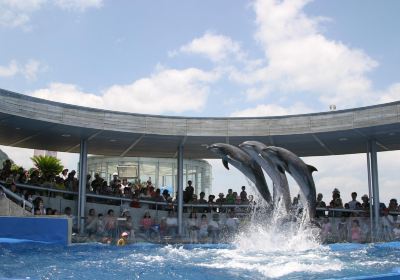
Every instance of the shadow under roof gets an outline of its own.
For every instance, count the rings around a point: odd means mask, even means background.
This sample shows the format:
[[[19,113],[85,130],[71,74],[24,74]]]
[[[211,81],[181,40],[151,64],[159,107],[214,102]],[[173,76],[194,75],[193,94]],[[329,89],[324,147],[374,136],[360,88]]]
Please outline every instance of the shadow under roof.
[[[346,110],[309,114],[274,117],[224,118],[209,118],[177,117],[134,114],[82,107],[40,99],[0,89],[0,145],[78,153],[81,138],[88,139],[88,154],[115,156],[176,157],[178,145],[184,144],[184,158],[216,158],[215,154],[208,151],[204,145],[221,142],[237,145],[246,140],[256,140],[266,144],[284,147],[301,156],[317,156],[362,153],[367,151],[367,140],[377,140],[379,151],[394,150],[400,149],[400,131],[399,110],[400,102],[396,102]]]

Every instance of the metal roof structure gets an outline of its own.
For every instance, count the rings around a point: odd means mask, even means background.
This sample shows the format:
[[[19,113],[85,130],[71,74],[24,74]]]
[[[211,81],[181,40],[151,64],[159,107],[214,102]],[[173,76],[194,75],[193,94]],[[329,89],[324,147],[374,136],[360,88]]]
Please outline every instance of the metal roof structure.
[[[361,153],[367,152],[367,140],[376,140],[379,151],[400,149],[400,102],[396,102],[352,109],[319,113],[273,117],[220,118],[204,117],[177,117],[126,113],[71,105],[40,99],[0,89],[0,144],[17,147],[79,153],[80,139],[87,139],[88,154],[116,156],[176,157],[178,145],[184,145],[184,158],[215,158],[215,154],[208,151],[204,145],[221,142],[237,145],[246,140],[256,140],[266,144],[284,147],[301,156],[316,156]]]

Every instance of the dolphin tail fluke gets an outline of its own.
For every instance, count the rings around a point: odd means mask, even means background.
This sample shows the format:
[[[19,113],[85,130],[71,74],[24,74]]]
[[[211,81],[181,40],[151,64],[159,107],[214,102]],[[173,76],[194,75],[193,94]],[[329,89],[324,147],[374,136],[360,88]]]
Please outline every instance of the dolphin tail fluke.
[[[311,174],[315,171],[318,171],[316,167],[315,169],[315,167],[311,165],[307,165],[307,167]]]

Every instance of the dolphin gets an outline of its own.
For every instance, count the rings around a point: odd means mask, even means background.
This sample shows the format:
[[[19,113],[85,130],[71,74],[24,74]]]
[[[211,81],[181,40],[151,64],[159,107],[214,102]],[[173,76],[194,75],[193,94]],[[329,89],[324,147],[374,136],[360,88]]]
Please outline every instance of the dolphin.
[[[229,144],[221,143],[215,143],[207,147],[207,149],[213,152],[222,158],[223,165],[229,170],[229,166],[228,163],[232,164],[235,167],[254,183],[261,196],[265,199],[268,204],[271,204],[271,195],[269,191],[268,186],[265,179],[264,174],[259,164],[254,160],[246,152],[235,146]]]
[[[311,173],[318,170],[314,166],[308,165],[301,159],[296,155],[292,152],[286,149],[279,147],[271,146],[267,146],[263,151],[263,156],[270,158],[278,167],[283,169],[287,171],[293,178],[299,186],[302,194],[300,198],[308,211],[309,218],[312,219],[315,217],[316,198],[316,193],[315,184]]]
[[[290,210],[291,202],[289,186],[285,172],[285,170],[279,165],[277,165],[262,151],[268,147],[264,144],[257,141],[246,141],[238,146],[250,155],[266,172],[273,182],[273,198],[274,208],[277,209],[279,208],[279,204],[282,203],[287,214]]]

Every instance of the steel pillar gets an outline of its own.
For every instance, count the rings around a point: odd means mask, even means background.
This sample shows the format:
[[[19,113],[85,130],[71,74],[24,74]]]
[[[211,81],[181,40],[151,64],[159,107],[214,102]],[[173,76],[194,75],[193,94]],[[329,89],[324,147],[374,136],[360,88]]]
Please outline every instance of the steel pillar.
[[[86,194],[87,172],[87,140],[85,139],[81,139],[80,146],[79,172],[79,180],[78,203],[78,225],[80,235],[85,233],[85,218],[86,198]]]
[[[183,145],[179,145],[178,149],[177,164],[177,170],[178,194],[177,192],[178,198],[178,233],[181,237],[183,233]]]
[[[378,232],[380,223],[380,212],[379,189],[378,171],[377,154],[377,146],[375,140],[368,140],[368,167],[369,183],[371,187],[372,193],[372,199],[370,196],[370,204],[371,208],[370,210],[373,215],[373,223],[374,227],[373,234],[376,240]]]

